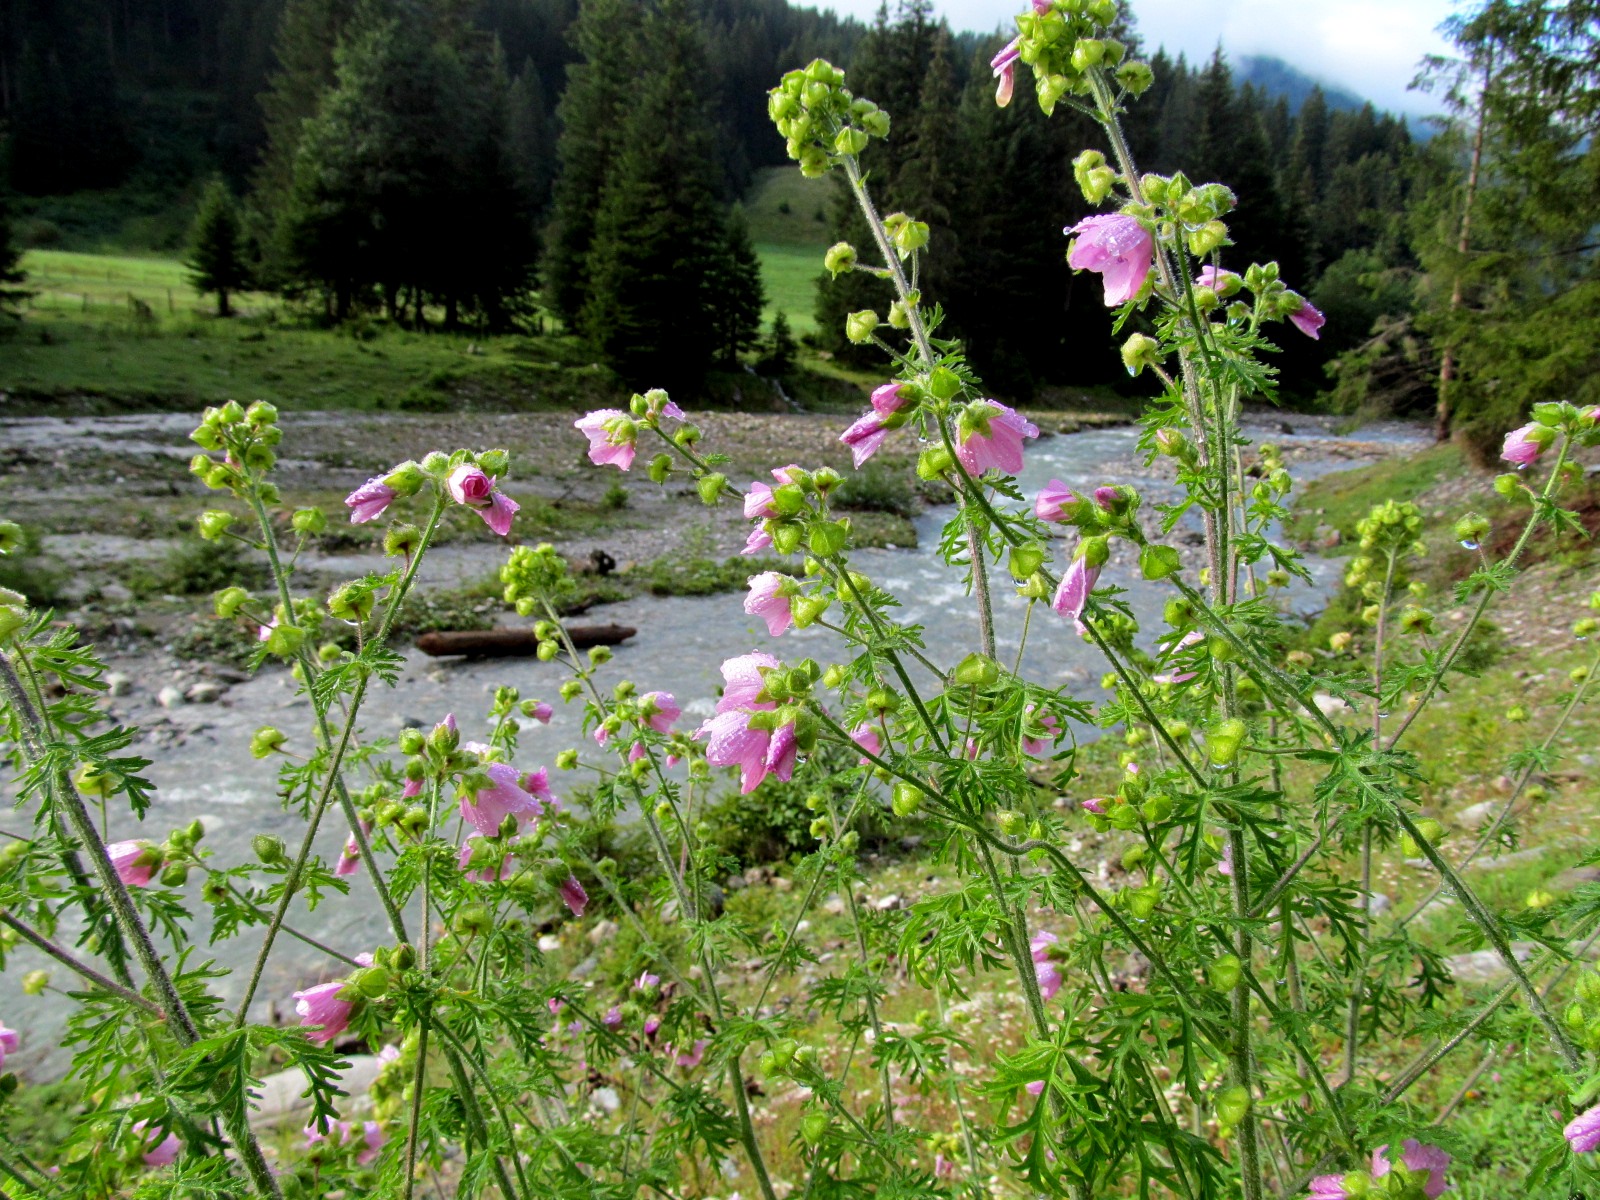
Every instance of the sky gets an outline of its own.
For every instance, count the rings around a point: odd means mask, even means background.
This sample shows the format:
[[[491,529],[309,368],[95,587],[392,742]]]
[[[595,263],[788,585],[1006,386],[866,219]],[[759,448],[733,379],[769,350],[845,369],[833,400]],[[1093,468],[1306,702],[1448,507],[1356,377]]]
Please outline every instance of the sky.
[[[1219,41],[1229,55],[1275,55],[1319,80],[1343,86],[1391,111],[1419,114],[1435,110],[1428,96],[1406,91],[1422,56],[1448,49],[1435,28],[1459,6],[1458,0],[1130,0],[1147,48],[1164,45],[1170,53],[1183,52],[1192,60],[1208,58]],[[933,0],[954,28],[988,32],[998,27],[1011,28],[1011,17],[1023,6],[1015,0]],[[820,6],[870,20],[880,0],[820,0]]]

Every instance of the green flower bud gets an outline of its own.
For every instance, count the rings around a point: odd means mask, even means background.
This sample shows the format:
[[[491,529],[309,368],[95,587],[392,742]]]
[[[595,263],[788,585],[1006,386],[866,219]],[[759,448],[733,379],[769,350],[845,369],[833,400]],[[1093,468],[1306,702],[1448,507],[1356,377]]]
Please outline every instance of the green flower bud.
[[[998,682],[1000,675],[1000,667],[992,658],[978,653],[970,653],[959,663],[954,672],[954,680],[958,685],[974,687],[988,687]]]
[[[818,521],[811,526],[808,539],[808,546],[812,553],[822,558],[830,557],[842,551],[848,543],[848,527],[844,522]]]
[[[1503,474],[1496,477],[1493,484],[1494,490],[1504,498],[1511,499],[1521,488],[1521,482],[1515,474]]]
[[[257,759],[263,759],[280,750],[287,743],[287,736],[280,730],[271,726],[262,726],[255,731],[250,741],[250,754]]]
[[[385,556],[410,558],[415,554],[421,543],[421,530],[412,525],[403,523],[392,526],[384,532],[383,549]]]
[[[1423,818],[1413,821],[1417,831],[1427,843],[1436,846],[1440,843],[1444,829],[1438,820],[1427,818]],[[1404,832],[1401,839],[1402,850],[1406,857],[1421,857],[1424,853],[1422,844],[1418,842],[1410,832]]]
[[[1212,961],[1206,968],[1207,979],[1212,988],[1219,991],[1231,991],[1238,983],[1242,974],[1241,960],[1233,954],[1226,954]]]
[[[284,862],[286,858],[285,844],[281,838],[266,834],[256,834],[252,839],[253,851],[260,862],[269,866]]]
[[[1142,575],[1146,580],[1155,581],[1165,579],[1176,573],[1182,567],[1179,553],[1174,546],[1151,544],[1140,548],[1140,566]]]
[[[1115,78],[1121,87],[1136,97],[1142,95],[1154,82],[1153,69],[1147,64],[1138,60],[1126,60],[1116,69]]]
[[[1242,1122],[1251,1109],[1251,1096],[1247,1089],[1241,1086],[1234,1086],[1222,1090],[1216,1095],[1215,1110],[1220,1123],[1231,1128]]]
[[[697,480],[697,489],[703,504],[710,506],[716,505],[727,484],[726,476],[719,473],[707,473]]]
[[[563,682],[558,692],[563,701],[569,703],[582,693],[582,684],[576,680],[568,680]]]
[[[575,748],[567,748],[558,753],[555,760],[557,768],[561,770],[574,770],[578,764],[578,754]]]
[[[848,243],[842,241],[835,244],[826,251],[824,258],[825,268],[835,277],[854,269],[857,262],[857,253],[854,247]]]
[[[487,474],[497,478],[506,474],[509,468],[509,451],[503,448],[495,448],[481,452],[477,456],[477,466]]]
[[[199,536],[206,541],[219,541],[227,532],[236,519],[233,513],[217,510],[208,510],[200,515],[197,522]]]
[[[853,344],[865,344],[871,341],[880,322],[877,314],[871,310],[860,310],[847,315],[845,330],[847,339]]]
[[[655,456],[650,462],[647,469],[647,476],[653,483],[662,484],[671,476],[673,461],[670,455],[664,452]]]
[[[1156,340],[1140,333],[1133,333],[1121,347],[1121,357],[1127,370],[1131,376],[1137,376],[1147,367],[1155,367],[1160,359],[1160,347]]]
[[[48,986],[50,977],[47,971],[36,969],[26,973],[21,979],[21,987],[24,994],[32,996],[42,995]]]
[[[910,817],[921,810],[926,794],[919,788],[905,780],[896,780],[892,790],[891,807],[896,816],[902,818]]]
[[[1198,228],[1188,232],[1187,241],[1190,252],[1197,258],[1205,258],[1230,241],[1226,224],[1219,220],[1210,220]]]
[[[1011,548],[1007,567],[1015,580],[1022,581],[1026,580],[1038,572],[1043,564],[1045,556],[1044,546],[1031,542]]]
[[[1109,541],[1106,537],[1097,535],[1084,538],[1080,543],[1077,556],[1082,558],[1088,567],[1095,568],[1103,567],[1109,558]]]
[[[940,478],[953,469],[953,459],[947,448],[942,445],[936,445],[923,449],[919,455],[916,469],[918,477],[926,481],[932,481]]]
[[[835,137],[834,152],[842,156],[857,156],[869,145],[870,136],[865,130],[847,126],[839,130]]]
[[[296,532],[304,536],[314,536],[323,533],[327,526],[327,519],[325,514],[320,508],[310,507],[297,510],[291,517],[291,526]]]
[[[1010,809],[997,814],[997,823],[1002,833],[1012,837],[1018,837],[1025,832],[1027,825],[1026,816]]]
[[[831,1124],[829,1116],[825,1112],[814,1111],[809,1113],[804,1117],[801,1128],[802,1136],[808,1145],[814,1147],[820,1144],[826,1136]]]
[[[1236,718],[1219,722],[1207,734],[1206,742],[1209,760],[1216,769],[1230,766],[1236,761],[1247,731],[1244,722]]]
[[[266,644],[269,653],[281,658],[291,658],[298,654],[306,639],[306,632],[297,626],[281,623],[271,628]]]

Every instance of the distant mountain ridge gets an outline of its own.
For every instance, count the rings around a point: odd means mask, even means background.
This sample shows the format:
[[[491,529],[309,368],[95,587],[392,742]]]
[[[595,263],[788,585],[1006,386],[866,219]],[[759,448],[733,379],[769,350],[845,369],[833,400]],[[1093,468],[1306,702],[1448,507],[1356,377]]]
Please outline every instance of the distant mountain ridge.
[[[1319,80],[1280,58],[1269,56],[1245,55],[1230,60],[1238,83],[1250,83],[1270,96],[1286,98],[1292,113],[1297,111],[1314,88],[1320,88],[1329,109],[1357,111],[1369,102],[1351,91]]]

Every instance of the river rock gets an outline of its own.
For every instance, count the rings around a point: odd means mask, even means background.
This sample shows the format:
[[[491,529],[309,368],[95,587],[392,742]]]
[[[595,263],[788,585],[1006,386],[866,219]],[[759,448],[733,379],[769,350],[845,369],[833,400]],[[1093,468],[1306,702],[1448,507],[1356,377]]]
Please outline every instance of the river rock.
[[[560,939],[553,935],[545,934],[538,939],[537,947],[541,953],[549,954],[558,951],[561,946]]]
[[[1444,962],[1458,984],[1489,984],[1500,983],[1510,978],[1510,973],[1496,951],[1490,949],[1452,956]],[[1532,943],[1518,942],[1512,944],[1512,951],[1518,962],[1527,962],[1536,948]]]
[[[1329,694],[1320,692],[1313,695],[1313,703],[1326,717],[1349,711],[1349,705],[1342,699]]]
[[[134,679],[124,672],[114,671],[108,673],[105,677],[105,681],[109,695],[116,697],[127,696],[134,688]]]
[[[618,924],[608,919],[601,919],[588,933],[588,940],[594,945],[599,946],[614,939],[620,930]]]
[[[1587,866],[1589,867],[1574,867],[1564,871],[1553,880],[1551,886],[1559,890],[1573,890],[1580,886],[1591,883],[1600,882],[1600,867]]]
[[[157,704],[166,709],[171,709],[182,705],[185,701],[185,696],[183,691],[172,685],[166,685],[157,694]]]
[[[185,698],[192,703],[213,703],[220,699],[226,689],[222,683],[210,680],[203,680],[191,686],[185,694]]]
[[[869,902],[872,908],[881,912],[892,911],[901,907],[903,902],[901,897],[897,894],[891,894]]]
[[[1475,829],[1480,828],[1491,820],[1500,805],[1495,801],[1484,801],[1468,806],[1456,814],[1456,820],[1464,826]]]
[[[260,1099],[250,1118],[251,1127],[266,1128],[296,1120],[303,1122],[311,1107],[310,1101],[303,1095],[309,1088],[309,1082],[304,1072],[296,1067],[264,1077],[259,1084]],[[346,1109],[363,1101],[383,1064],[376,1055],[349,1055],[347,1059],[349,1064],[337,1077],[338,1087],[349,1095],[342,1103]]]
[[[597,1107],[608,1113],[616,1113],[620,1107],[620,1098],[615,1089],[608,1087],[599,1087],[592,1094],[592,1100]]]

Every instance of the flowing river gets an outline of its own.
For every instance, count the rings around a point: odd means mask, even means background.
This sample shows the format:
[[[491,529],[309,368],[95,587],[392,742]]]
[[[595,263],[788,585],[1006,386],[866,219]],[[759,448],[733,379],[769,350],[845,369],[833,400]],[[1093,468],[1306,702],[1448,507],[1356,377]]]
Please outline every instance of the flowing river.
[[[290,749],[307,745],[310,712],[286,672],[274,666],[227,691],[220,703],[163,708],[154,703],[158,680],[108,703],[117,720],[145,727],[148,736],[133,750],[154,761],[146,773],[159,790],[142,828],[129,816],[113,818],[110,838],[164,837],[167,831],[201,817],[209,831],[202,845],[220,866],[251,858],[250,837],[259,832],[279,834],[293,847],[301,837],[301,820],[280,811],[274,762],[253,760],[246,750],[254,729],[275,724],[290,734]],[[742,612],[742,593],[702,597],[647,597],[595,609],[583,619],[637,626],[638,636],[617,648],[604,680],[631,679],[642,690],[670,690],[685,708],[680,726],[691,728],[713,710],[723,659],[758,648],[786,658],[834,659],[839,645],[833,633],[815,628],[770,639],[762,622]],[[551,724],[523,728],[518,767],[550,766],[558,750],[575,745],[593,762],[605,754],[581,733],[581,705],[562,706],[555,692],[565,674],[558,665],[527,659],[475,661],[432,660],[409,648],[398,686],[373,688],[362,722],[370,735],[393,735],[405,724],[429,725],[455,712],[465,739],[481,737],[494,688],[505,683],[556,706]],[[922,626],[929,657],[950,666],[978,643],[976,611],[958,571],[944,566],[936,549],[949,509],[933,509],[917,518],[918,549],[859,551],[851,562],[900,600],[899,619]],[[1174,499],[1176,489],[1167,472],[1144,467],[1133,427],[1048,437],[1029,447],[1020,487],[1029,497],[1052,478],[1076,489],[1126,482],[1141,490],[1146,529],[1156,526],[1153,504]],[[1246,432],[1281,446],[1296,484],[1424,443],[1422,429],[1400,425],[1369,426],[1348,437],[1334,437],[1324,419],[1293,416],[1289,435],[1275,418]],[[0,1020],[24,1032],[15,1067],[40,1077],[64,1069],[67,1055],[57,1045],[70,1005],[20,994],[20,974],[35,965],[50,967],[56,987],[73,987],[64,970],[24,947],[0,977]],[[1029,632],[1021,673],[1089,700],[1099,696],[1103,663],[1064,620],[1040,606]],[[346,897],[331,896],[310,913],[297,901],[289,921],[307,933],[352,955],[387,940],[387,929],[364,875],[357,874]],[[251,1015],[259,1019],[292,1019],[291,992],[345,968],[287,936],[279,938]],[[1100,580],[1124,588],[1147,644],[1161,631],[1160,611],[1171,589],[1142,582],[1127,545],[1119,542]],[[210,956],[235,973],[213,985],[224,998],[236,1002],[260,935],[248,932],[218,947],[194,946],[196,960]],[[1287,588],[1283,603],[1306,616],[1318,610],[1336,585],[1343,563],[1311,555],[1306,562],[1313,582]],[[1026,604],[1013,594],[1002,566],[994,579],[997,644],[1003,662],[1016,656]],[[1196,568],[1199,520],[1191,515],[1174,532],[1188,570]],[[327,819],[318,848],[331,862],[344,838],[337,810]],[[364,561],[330,559],[319,566],[371,569]],[[195,875],[186,890],[189,905],[203,911]],[[469,565],[477,575],[492,569],[502,552]],[[70,945],[78,930],[63,927],[58,938]],[[570,776],[551,771],[557,794]],[[111,664],[136,675],[138,663]],[[1064,556],[1071,540],[1055,544]]]

